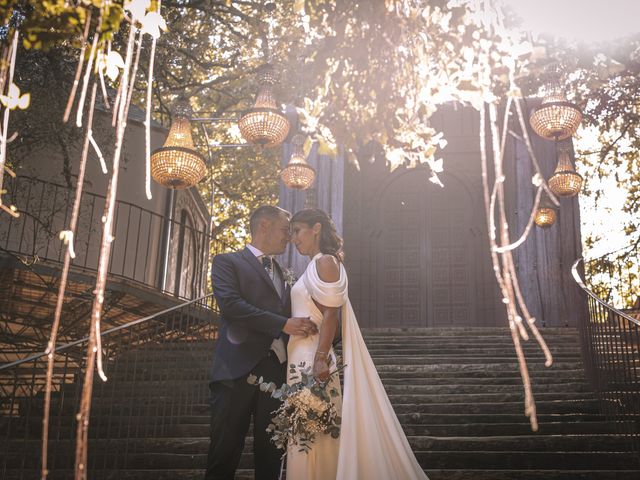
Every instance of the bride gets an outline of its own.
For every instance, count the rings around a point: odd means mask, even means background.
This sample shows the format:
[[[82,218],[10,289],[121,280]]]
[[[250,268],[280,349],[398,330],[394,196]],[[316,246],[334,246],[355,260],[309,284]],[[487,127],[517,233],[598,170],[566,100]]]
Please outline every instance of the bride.
[[[362,479],[397,480],[427,479],[415,457],[388,398],[362,337],[348,297],[346,272],[340,256],[342,242],[331,219],[324,211],[317,209],[306,209],[296,213],[291,220],[291,240],[300,254],[308,256],[311,260],[306,270],[291,290],[292,317],[310,317],[318,326],[319,334],[307,337],[291,336],[288,345],[288,363],[296,365],[313,365],[313,375],[322,382],[330,378],[328,388],[334,387],[340,393],[340,381],[337,375],[329,376],[336,368],[336,358],[332,345],[341,317],[344,370],[344,395],[332,398],[342,418],[340,438],[335,439],[328,435],[317,435],[308,452],[300,451],[297,445],[290,445],[287,454],[287,480],[355,480]],[[294,384],[295,373],[289,371],[287,381]]]

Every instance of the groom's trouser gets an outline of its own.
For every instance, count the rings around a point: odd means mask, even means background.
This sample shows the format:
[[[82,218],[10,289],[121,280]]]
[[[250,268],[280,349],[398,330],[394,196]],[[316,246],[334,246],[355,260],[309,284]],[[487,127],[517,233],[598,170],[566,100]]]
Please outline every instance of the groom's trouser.
[[[261,392],[257,386],[247,383],[247,375],[234,380],[212,382],[210,386],[211,394],[211,438],[205,480],[233,480],[240,461],[252,414],[254,418],[254,446],[255,480],[276,480],[279,476],[282,452],[270,442],[266,429],[272,417],[272,412],[278,409],[280,402],[270,397],[268,393]],[[251,372],[258,377],[262,376],[264,380],[274,382],[278,387],[286,381],[285,364],[280,364],[274,353],[270,352]]]

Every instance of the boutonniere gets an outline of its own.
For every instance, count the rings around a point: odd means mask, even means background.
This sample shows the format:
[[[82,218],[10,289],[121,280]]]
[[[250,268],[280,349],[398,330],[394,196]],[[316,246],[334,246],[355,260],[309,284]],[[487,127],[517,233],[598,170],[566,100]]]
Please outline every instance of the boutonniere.
[[[282,268],[282,272],[283,278],[286,284],[292,287],[296,282],[298,278],[297,277],[293,271],[287,268]]]

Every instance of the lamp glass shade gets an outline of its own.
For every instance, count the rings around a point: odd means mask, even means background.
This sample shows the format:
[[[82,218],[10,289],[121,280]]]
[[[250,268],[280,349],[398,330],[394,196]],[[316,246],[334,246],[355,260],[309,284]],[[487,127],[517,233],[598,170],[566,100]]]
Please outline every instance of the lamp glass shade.
[[[545,96],[540,106],[531,113],[530,118],[530,124],[532,128],[537,134],[543,138],[551,140],[562,140],[570,137],[575,133],[581,122],[582,118],[582,114],[575,104],[567,101],[564,95],[557,90],[553,90]]]
[[[306,162],[304,154],[304,137],[298,133],[292,140],[292,153],[288,165],[281,171],[280,175],[283,182],[288,188],[303,190],[309,188],[314,182],[316,175],[315,170]]]
[[[276,81],[276,76],[273,67],[269,65],[264,67],[259,75],[260,87],[254,105],[251,109],[244,113],[238,122],[238,126],[243,137],[247,142],[264,147],[273,147],[282,143],[286,138],[289,132],[290,126],[288,119],[277,107],[276,101],[273,93],[272,86]]]
[[[557,216],[556,210],[553,208],[541,206],[537,211],[534,220],[535,224],[539,227],[545,229],[550,227],[556,222]]]
[[[582,176],[576,172],[571,160],[570,152],[565,149],[559,149],[558,154],[558,163],[554,173],[548,182],[550,188],[556,195],[564,197],[572,197],[578,194],[581,190],[583,182]]]
[[[173,119],[167,139],[163,147],[154,151],[151,157],[151,175],[154,180],[167,188],[180,189],[188,188],[197,184],[204,177],[206,170],[206,163],[203,156],[195,150],[191,130],[191,124],[188,117],[178,116]]]

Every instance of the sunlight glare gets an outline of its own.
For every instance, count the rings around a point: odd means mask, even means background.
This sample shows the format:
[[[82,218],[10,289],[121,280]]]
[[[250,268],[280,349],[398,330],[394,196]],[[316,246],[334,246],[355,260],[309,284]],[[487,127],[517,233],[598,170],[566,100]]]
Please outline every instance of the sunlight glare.
[[[591,43],[615,40],[640,33],[640,0],[539,0],[535,1],[527,0],[506,0],[505,3],[510,6],[522,20],[524,29],[539,34],[549,34],[569,40]]]

